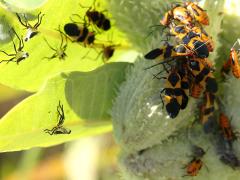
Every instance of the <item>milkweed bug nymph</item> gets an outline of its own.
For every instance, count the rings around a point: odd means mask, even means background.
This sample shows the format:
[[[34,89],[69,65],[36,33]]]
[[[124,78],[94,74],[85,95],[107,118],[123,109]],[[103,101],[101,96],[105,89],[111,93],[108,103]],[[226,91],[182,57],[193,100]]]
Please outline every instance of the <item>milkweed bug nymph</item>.
[[[94,32],[90,32],[85,24],[82,26],[77,25],[79,24],[73,23],[68,23],[64,25],[64,32],[69,36],[71,41],[74,42],[82,42],[84,46],[93,44],[95,39],[95,34]]]
[[[61,104],[60,100],[59,103],[57,107],[57,112],[58,122],[57,126],[56,126],[51,129],[45,129],[44,132],[50,134],[50,135],[63,134],[70,134],[71,132],[71,130],[69,130],[63,127],[63,124],[65,119],[65,115],[63,107],[63,104]]]
[[[91,23],[96,26],[98,26],[96,27],[105,31],[109,30],[111,28],[111,24],[109,19],[107,18],[106,17],[103,13],[104,12],[97,11],[95,8],[95,6],[96,0],[94,0],[93,5],[89,7],[84,7],[84,6],[80,4],[81,7],[84,8],[88,8],[88,10],[87,10],[85,15],[84,18],[86,21],[85,17],[87,17],[89,22],[90,23]]]
[[[195,20],[204,25],[209,25],[209,19],[208,15],[205,10],[204,10],[199,6],[195,3],[191,2],[185,2],[185,5],[188,11],[190,12],[191,16],[195,18]]]
[[[188,176],[197,176],[202,167],[203,163],[203,161],[199,158],[193,158],[189,164],[187,165],[186,170],[187,174],[183,175],[183,177]]]
[[[62,34],[64,33],[62,32],[59,30],[58,30],[60,34],[61,40],[61,42],[59,48],[53,48],[48,42],[44,37],[44,39],[46,43],[51,50],[55,51],[55,52],[52,56],[48,57],[43,57],[49,60],[56,58],[58,58],[60,60],[65,60],[65,57],[68,55],[65,53],[67,46],[67,39],[66,35]]]
[[[27,41],[34,37],[35,36],[39,33],[38,28],[41,24],[42,23],[42,19],[45,14],[42,14],[41,16],[41,12],[40,12],[37,17],[37,22],[33,25],[31,25],[28,21],[28,19],[27,19],[25,14],[23,14],[24,20],[22,19],[18,13],[16,13],[16,15],[21,25],[23,25],[27,30],[26,36],[25,36],[24,40]]]
[[[230,70],[231,68],[233,76],[238,79],[240,78],[240,66],[238,60],[239,60],[238,57],[238,53],[239,49],[238,51],[234,49],[235,46],[238,41],[238,39],[234,44],[230,51],[230,55],[228,61],[226,61],[223,65],[222,69],[221,70],[222,73],[228,73]]]
[[[187,168],[186,169],[187,174],[183,175],[183,177],[186,176],[197,176],[202,167],[203,163],[204,162],[200,159],[207,153],[200,147],[195,145],[193,147],[193,159],[183,168]]]
[[[0,52],[1,52],[10,57],[10,59],[5,60],[1,60],[0,63],[5,62],[9,63],[10,62],[16,62],[18,64],[29,56],[29,54],[27,52],[23,51],[24,46],[24,42],[21,36],[21,39],[13,28],[11,29],[18,39],[19,40],[19,44],[17,48],[16,45],[11,34],[11,31],[9,31],[12,41],[15,53],[12,53],[10,54],[2,50],[0,50]]]
[[[164,91],[165,93],[166,111],[171,118],[175,118],[178,114],[180,110],[181,109],[185,109],[187,105],[188,101],[188,97],[185,93],[184,89],[182,89],[182,81],[181,77],[176,68],[173,68],[166,79],[166,83],[164,88],[165,89],[161,90],[160,95],[163,105],[164,103],[161,95]]]
[[[175,5],[175,7],[174,7],[170,10],[164,14],[163,18],[160,20],[160,24],[165,25],[163,26],[168,26],[173,20],[173,19],[177,20],[186,25],[191,25],[192,21],[192,18],[190,14],[186,8],[184,7],[179,6],[181,5]]]
[[[238,134],[237,132],[233,132],[229,118],[222,112],[221,112],[219,116],[219,125],[221,129],[223,136],[225,139],[226,140],[230,142],[231,142],[237,139],[237,134]]]

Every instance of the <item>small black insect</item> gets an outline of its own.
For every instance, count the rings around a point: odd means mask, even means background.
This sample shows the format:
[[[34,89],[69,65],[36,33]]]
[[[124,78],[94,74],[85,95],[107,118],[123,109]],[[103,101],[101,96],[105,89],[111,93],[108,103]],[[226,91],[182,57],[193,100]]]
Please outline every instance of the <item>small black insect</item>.
[[[67,46],[67,38],[65,34],[59,30],[58,30],[60,34],[61,40],[61,42],[59,48],[53,48],[48,42],[44,37],[44,39],[47,44],[51,50],[55,51],[55,52],[52,56],[48,57],[43,57],[49,60],[56,58],[58,58],[60,60],[65,60],[65,57],[68,55],[65,53]]]
[[[65,116],[63,106],[59,100],[59,103],[57,107],[57,111],[58,115],[57,114],[58,119],[58,123],[57,126],[56,126],[51,129],[45,129],[44,132],[50,134],[50,135],[61,134],[70,134],[71,132],[71,130],[69,130],[63,127],[64,119],[65,121]]]
[[[1,60],[0,63],[5,62],[9,63],[10,62],[16,62],[18,64],[23,60],[27,58],[30,55],[27,52],[23,51],[24,46],[24,42],[21,36],[21,39],[13,28],[9,32],[10,34],[14,49],[15,53],[12,53],[10,54],[2,50],[0,50],[0,52],[1,52],[10,57],[10,59],[5,60]],[[19,44],[18,48],[17,48],[15,43],[11,34],[11,31],[15,34],[17,37],[19,41]]]
[[[107,45],[102,45],[102,49],[98,54],[96,58],[97,60],[98,58],[101,54],[103,62],[105,63],[113,56],[115,51],[115,47],[119,45],[109,45],[105,46]]]
[[[89,23],[91,23],[96,26],[98,26],[96,27],[105,31],[109,30],[111,28],[111,24],[109,19],[102,13],[104,12],[97,11],[95,8],[95,4],[96,0],[94,0],[93,5],[89,7],[84,7],[84,6],[80,4],[81,7],[84,8],[88,8],[84,17],[84,19],[85,21],[87,16]]]
[[[25,37],[24,40],[27,41],[29,40],[39,33],[38,28],[40,25],[42,21],[42,19],[45,14],[42,14],[41,16],[41,12],[40,12],[37,17],[37,22],[32,26],[28,21],[25,14],[23,14],[24,19],[23,21],[17,12],[16,15],[21,25],[22,24],[27,30],[27,32]]]
[[[90,45],[94,43],[95,38],[95,34],[94,32],[90,32],[85,24],[82,26],[77,25],[79,24],[73,23],[68,23],[64,25],[64,32],[68,35],[70,40],[73,42],[82,42],[84,46]]]

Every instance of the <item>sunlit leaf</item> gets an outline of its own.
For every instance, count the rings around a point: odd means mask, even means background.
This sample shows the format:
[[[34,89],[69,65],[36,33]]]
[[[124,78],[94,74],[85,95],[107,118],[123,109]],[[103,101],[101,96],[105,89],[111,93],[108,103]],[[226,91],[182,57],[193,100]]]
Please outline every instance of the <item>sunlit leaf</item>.
[[[74,14],[79,14],[83,17],[83,16],[87,9],[80,6],[79,1],[71,0],[66,1],[64,0],[49,0],[38,11],[30,12],[32,13],[27,12],[26,17],[31,19],[30,24],[33,25],[37,22],[37,16],[40,11],[45,15],[42,20],[42,24],[39,27],[40,33],[25,43],[24,51],[29,52],[29,57],[18,64],[11,62],[7,64],[2,62],[0,65],[0,83],[16,88],[31,91],[37,91],[44,81],[47,78],[63,71],[82,71],[84,72],[93,70],[103,64],[102,55],[98,56],[102,49],[103,44],[109,43],[109,37],[113,36],[113,42],[121,45],[117,48],[117,52],[114,56],[115,60],[123,51],[119,54],[118,48],[123,50],[127,48],[126,43],[123,37],[116,28],[112,27],[110,31],[101,33],[101,35],[96,35],[96,43],[91,48],[75,43],[68,42],[68,46],[66,51],[67,57],[66,59],[61,61],[57,58],[49,61],[42,58],[53,56],[54,51],[49,48],[44,40],[44,36],[46,38],[50,45],[56,48],[60,46],[61,41],[59,32],[55,30],[59,28],[63,31],[64,24],[71,22],[70,17]],[[3,43],[0,48],[8,53],[14,53],[13,45],[9,36],[9,28],[13,26],[17,33],[25,37],[26,33],[26,29],[20,24],[15,14],[2,9],[0,12],[1,17],[0,28],[0,33],[5,37],[0,43]],[[0,54],[0,60],[8,59],[10,58],[1,53]],[[82,4],[91,5],[92,1],[81,1]],[[83,21],[83,18],[79,18],[75,17],[74,21]],[[14,41],[18,44],[17,38],[15,36]],[[1,33],[1,29],[5,30]],[[4,44],[5,41],[9,42]]]
[[[68,72],[62,73],[48,80],[45,86],[37,93],[31,96],[12,109],[0,122],[0,151],[11,151],[27,149],[32,147],[41,146],[48,146],[79,138],[79,137],[107,132],[111,130],[112,126],[111,119],[109,113],[118,87],[125,78],[125,71],[130,64],[128,63],[110,63],[91,72]],[[63,126],[71,130],[72,134],[60,135],[53,135],[51,136],[43,131],[45,129],[51,129],[56,126],[58,122],[57,117],[56,110],[59,100],[63,105],[66,118]]]

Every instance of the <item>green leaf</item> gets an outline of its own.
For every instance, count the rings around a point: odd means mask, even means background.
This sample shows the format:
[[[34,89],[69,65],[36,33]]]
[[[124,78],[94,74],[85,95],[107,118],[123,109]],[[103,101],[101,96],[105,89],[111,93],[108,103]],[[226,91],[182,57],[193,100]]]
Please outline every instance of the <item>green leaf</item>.
[[[120,45],[120,47],[116,47],[116,52],[113,59],[115,59],[126,51],[119,51],[119,49],[125,50],[127,46],[127,44],[121,33],[116,28],[112,27],[110,31],[101,33],[101,35],[97,34],[95,44],[91,47],[85,47],[81,44],[68,42],[68,46],[66,51],[67,57],[64,61],[61,61],[57,58],[49,61],[42,58],[52,56],[55,52],[49,48],[44,40],[44,36],[52,47],[56,48],[59,47],[61,41],[59,33],[56,29],[60,26],[63,31],[64,24],[71,22],[70,17],[74,14],[80,14],[82,18],[87,9],[79,7],[79,1],[71,0],[66,1],[64,0],[49,0],[38,12],[33,12],[31,14],[27,14],[27,17],[36,18],[29,21],[33,26],[36,22],[38,13],[40,10],[45,15],[42,20],[42,23],[39,28],[40,33],[25,43],[24,51],[29,52],[29,57],[17,65],[16,63],[0,63],[0,83],[18,89],[22,89],[33,92],[37,91],[39,88],[47,78],[64,71],[82,71],[84,72],[93,70],[102,65],[103,65],[102,57],[96,58],[102,50],[103,43],[105,44],[109,40],[109,36],[113,35],[113,42]],[[15,14],[6,11],[2,12],[0,8],[0,15],[3,14],[0,19],[0,23],[3,27],[6,38],[8,43],[3,44],[0,50],[3,50],[9,53],[13,53],[14,49],[8,33],[8,29],[13,26],[16,31],[19,35],[25,36],[26,30],[19,22]],[[91,5],[92,1],[80,1],[85,6]],[[1,60],[10,58],[1,53],[0,54]],[[75,21],[81,21],[76,16]],[[13,39],[17,44],[18,42],[17,38]],[[82,57],[86,56],[86,58]]]
[[[38,146],[43,147],[58,144],[84,136],[97,134],[107,132],[112,129],[111,120],[109,113],[111,109],[113,100],[115,97],[117,88],[125,78],[125,71],[130,64],[131,63],[122,63],[110,63],[90,72],[70,72],[62,73],[48,80],[45,86],[37,93],[31,96],[16,106],[6,115],[0,120],[0,152],[22,150]],[[57,125],[57,119],[56,110],[59,100],[60,100],[64,107],[66,119],[63,125],[66,129],[71,129],[72,133],[64,135],[55,135],[51,136],[43,131],[45,129],[51,129]]]

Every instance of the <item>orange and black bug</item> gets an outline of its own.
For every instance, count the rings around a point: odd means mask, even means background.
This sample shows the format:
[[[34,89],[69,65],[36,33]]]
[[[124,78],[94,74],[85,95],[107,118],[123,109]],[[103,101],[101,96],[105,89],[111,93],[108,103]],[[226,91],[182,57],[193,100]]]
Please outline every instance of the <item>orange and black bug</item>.
[[[79,24],[73,23],[68,23],[64,25],[64,30],[65,32],[70,38],[73,42],[82,42],[84,46],[93,44],[95,39],[95,34],[94,32],[90,32],[86,25],[82,26],[77,25]]]
[[[11,31],[9,31],[13,45],[15,53],[8,53],[2,50],[0,50],[0,52],[1,52],[8,56],[9,57],[11,58],[6,60],[1,60],[0,63],[5,62],[7,63],[12,62],[16,62],[18,64],[29,56],[28,52],[23,51],[24,46],[24,42],[21,36],[21,39],[13,28],[12,29],[11,29],[16,36],[17,36],[19,43],[18,47],[16,47],[16,45],[14,41],[12,36]]]
[[[37,17],[37,22],[33,25],[31,25],[28,21],[28,19],[27,19],[25,14],[23,14],[24,20],[22,19],[18,13],[16,13],[16,15],[21,25],[22,25],[27,29],[27,33],[24,39],[26,41],[30,40],[32,38],[38,34],[39,33],[38,28],[41,25],[42,19],[44,15],[43,13],[41,16],[41,12],[40,12]]]
[[[202,167],[203,163],[203,161],[199,158],[193,158],[189,164],[188,164],[186,168],[186,173],[188,174],[184,175],[183,174],[183,178],[185,176],[197,176]]]
[[[181,42],[182,43],[188,45],[191,41],[192,38],[197,37],[197,40],[201,42],[201,41],[207,45],[208,51],[212,52],[214,48],[214,44],[212,38],[210,37],[209,36],[204,29],[197,26],[194,26],[190,28],[183,25],[176,25],[173,23],[172,23],[169,25],[170,29],[170,34],[173,35],[178,38]]]
[[[156,58],[160,60],[160,61],[165,59],[168,58],[173,57],[188,56],[192,54],[190,51],[185,51],[187,50],[184,46],[180,45],[178,45],[175,47],[169,44],[170,43],[165,43],[161,48],[158,48],[154,49],[147,53],[144,57],[147,59],[151,60],[156,59]]]
[[[52,56],[48,57],[43,57],[49,60],[56,58],[58,58],[60,60],[65,60],[65,59],[67,55],[65,52],[67,48],[67,37],[59,30],[58,30],[60,34],[61,40],[61,42],[59,48],[55,48],[51,46],[45,38],[44,39],[47,44],[51,50],[55,51],[55,52]]]
[[[44,132],[50,134],[50,135],[63,134],[70,134],[71,132],[71,130],[69,130],[63,127],[63,124],[65,119],[65,115],[64,111],[63,104],[61,104],[60,100],[59,103],[57,107],[57,112],[58,122],[57,126],[56,126],[51,129],[45,129]]]
[[[161,24],[165,26],[168,26],[172,21],[173,19],[177,20],[186,25],[190,25],[192,22],[192,18],[190,14],[186,8],[184,7],[179,6],[181,5],[177,5],[174,7],[166,13],[165,13],[163,17],[160,21],[160,25]]]
[[[97,11],[95,8],[95,4],[96,0],[94,0],[93,5],[89,7],[85,7],[80,4],[81,7],[84,8],[88,8],[88,10],[87,10],[84,18],[85,22],[86,20],[85,16],[86,17],[88,18],[89,23],[91,23],[96,26],[100,29],[101,29],[105,31],[109,30],[111,27],[111,23],[109,19],[102,13],[104,12]]]
[[[188,10],[192,17],[194,17],[195,20],[204,25],[209,25],[209,19],[208,15],[205,10],[204,10],[195,3],[191,2],[185,2],[186,9]]]
[[[223,113],[221,111],[219,118],[219,125],[221,129],[223,136],[227,141],[232,141],[236,139],[237,138],[235,134],[232,129],[230,122],[230,121],[227,116]]]
[[[187,166],[183,168],[186,168],[186,173],[188,174],[184,175],[183,174],[183,178],[185,176],[197,176],[202,167],[203,163],[204,162],[200,159],[207,153],[200,147],[195,145],[193,147],[193,159],[189,162]]]
[[[236,41],[232,48],[231,47],[230,56],[228,60],[228,61],[225,62],[221,70],[222,74],[224,71],[224,73],[228,73],[230,69],[231,68],[233,76],[239,79],[240,77],[240,66],[238,60],[238,54],[236,50],[234,48],[235,45],[237,41]]]
[[[194,82],[192,82],[191,85],[190,89],[190,93],[191,97],[198,98],[200,97],[204,89],[204,87],[200,84],[198,84]]]
[[[168,114],[171,118],[175,118],[178,114],[180,110],[181,109],[185,109],[187,105],[188,101],[188,96],[187,96],[182,88],[182,82],[181,77],[177,71],[177,69],[172,69],[167,78],[165,78],[166,80],[165,88],[161,90],[160,95],[163,105],[164,103],[161,95],[164,91],[165,94],[166,110]]]
[[[194,84],[200,84],[198,88],[196,89],[200,89],[203,87],[205,88],[207,92],[214,93],[216,93],[218,89],[218,86],[216,80],[213,75],[211,71],[212,71],[212,67],[209,67],[208,63],[204,62],[209,60],[205,59],[197,58],[192,58],[194,59],[189,59],[188,62],[189,69],[190,69],[194,78]]]
[[[207,133],[212,132],[212,131],[216,125],[216,120],[214,115],[215,107],[214,100],[215,102],[215,95],[207,92],[205,92],[204,98],[204,102],[200,107],[200,121],[203,126],[203,128],[206,134]]]

